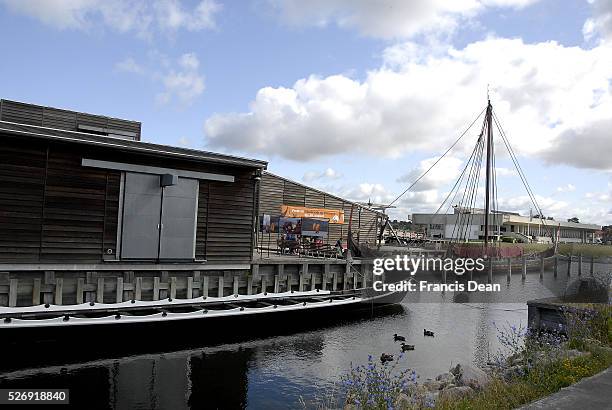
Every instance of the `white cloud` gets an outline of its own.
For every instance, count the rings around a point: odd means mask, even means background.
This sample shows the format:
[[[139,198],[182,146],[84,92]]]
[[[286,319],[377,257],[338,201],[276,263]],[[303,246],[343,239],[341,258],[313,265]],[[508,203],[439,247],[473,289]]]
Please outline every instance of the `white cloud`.
[[[384,1],[358,0],[269,0],[283,22],[290,25],[305,26],[303,25],[325,26],[333,24],[343,28],[354,28],[364,35],[385,38],[407,38],[418,34],[435,32],[437,33],[453,31],[461,21],[474,16],[489,7],[522,8],[538,0],[420,0],[388,0]]]
[[[254,153],[271,154],[303,161],[327,155],[354,152],[395,157],[414,151],[441,152],[451,144],[485,104],[486,89],[489,83],[494,107],[518,155],[551,153],[546,158],[553,162],[556,157],[554,146],[564,140],[558,135],[583,127],[594,127],[604,136],[607,131],[605,121],[610,119],[612,110],[612,45],[602,44],[591,49],[564,46],[552,41],[528,45],[519,40],[490,38],[469,45],[462,49],[448,48],[444,53],[430,55],[413,43],[404,54],[395,46],[395,61],[385,61],[380,68],[370,71],[362,82],[340,74],[327,77],[312,76],[296,81],[292,87],[266,87],[259,90],[248,112],[217,114],[207,119],[204,126],[209,146],[216,148],[238,149]],[[478,131],[478,125],[464,138],[465,142],[453,156],[464,154],[473,148]],[[586,133],[576,135],[574,142],[586,148],[588,139]],[[587,164],[595,160],[581,156],[576,161]],[[592,164],[597,167],[610,166],[603,161]],[[496,149],[506,151],[500,141]]]
[[[141,36],[148,37],[153,30],[168,32],[173,32],[182,29],[192,31],[215,28],[214,16],[222,7],[213,0],[202,0],[191,10],[185,9],[182,3],[176,0],[157,0],[153,1],[143,0],[0,0],[12,12],[34,18],[49,26],[60,29],[70,29],[88,31],[97,28],[104,27],[120,33],[133,32]]]
[[[318,180],[323,180],[338,179],[342,177],[342,174],[332,168],[328,168],[320,172],[314,171],[309,171],[305,173],[302,179],[305,182],[310,182]]]
[[[178,69],[171,69],[167,72],[161,75],[161,80],[165,90],[157,95],[158,102],[165,104],[171,102],[174,98],[183,105],[189,105],[204,92],[205,87],[204,76],[198,72],[199,61],[196,55],[192,53],[188,53],[181,56]]]
[[[139,64],[131,57],[129,57],[115,64],[115,69],[119,71],[137,74],[141,74],[144,72],[144,68]]]
[[[450,156],[446,156],[441,160],[410,190],[415,192],[432,190],[432,189],[443,186],[451,182],[456,181],[465,165],[463,160]],[[397,182],[411,184],[427,171],[440,157],[434,157],[420,161],[417,167],[413,168],[410,172],[398,178]]]
[[[576,187],[573,184],[569,183],[566,185],[557,187],[556,191],[559,192],[563,193],[567,192],[571,192],[575,191]]]
[[[593,16],[584,23],[583,30],[583,34],[586,40],[589,40],[599,35],[602,40],[612,40],[612,2],[609,0],[590,0],[591,5],[593,12]]]
[[[200,65],[200,61],[195,53],[186,53],[181,55],[175,62],[166,56],[158,53],[152,53],[150,64],[143,64],[136,62],[131,56],[115,64],[115,68],[119,71],[141,75],[148,77],[153,81],[161,85],[162,90],[157,94],[156,99],[158,103],[165,104],[175,101],[184,106],[192,104],[205,90],[205,79],[203,74],[199,71]]]

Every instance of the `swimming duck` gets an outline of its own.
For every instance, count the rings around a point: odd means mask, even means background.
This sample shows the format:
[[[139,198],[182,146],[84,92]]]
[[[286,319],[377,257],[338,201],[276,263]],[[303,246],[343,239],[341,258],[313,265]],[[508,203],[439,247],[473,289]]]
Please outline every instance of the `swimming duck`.
[[[400,341],[404,341],[406,340],[405,337],[401,336],[397,335],[399,334],[394,334],[394,340],[395,342]]]
[[[424,329],[424,336],[432,336],[432,337],[434,336],[434,332],[429,330]]]
[[[386,353],[382,353],[380,359],[383,364],[387,363],[385,362],[389,362],[393,361],[393,355]]]
[[[415,349],[415,345],[411,345],[403,343],[401,343],[401,348],[402,352],[409,351],[411,351]]]

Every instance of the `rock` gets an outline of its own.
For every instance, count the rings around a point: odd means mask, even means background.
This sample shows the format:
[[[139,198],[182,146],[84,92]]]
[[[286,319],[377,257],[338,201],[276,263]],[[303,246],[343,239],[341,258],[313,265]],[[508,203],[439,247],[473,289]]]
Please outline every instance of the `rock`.
[[[405,392],[408,396],[415,397],[422,397],[426,395],[429,391],[425,385],[421,384],[411,384],[406,388]]]
[[[423,383],[423,385],[427,390],[432,392],[437,391],[439,391],[443,386],[443,385],[440,381],[432,380],[428,380]]]
[[[349,403],[347,403],[343,408],[343,410],[357,410],[358,408],[355,404]]]
[[[468,386],[474,389],[481,389],[488,385],[492,380],[491,376],[481,369],[477,367],[470,365],[466,365],[461,368],[462,372],[460,376],[457,378],[459,386]]]
[[[436,380],[441,382],[444,383],[451,383],[455,381],[455,376],[451,373],[449,372],[438,375],[436,378]]]
[[[462,373],[462,369],[461,364],[458,363],[456,366],[453,367],[448,371],[456,377],[458,378]]]
[[[473,393],[475,391],[471,387],[467,386],[460,386],[456,387],[445,389],[440,394],[445,398],[453,399],[457,399],[465,397]]]
[[[396,407],[400,409],[407,408],[409,408],[413,404],[412,400],[408,395],[404,393],[400,393],[396,399],[395,404]]]

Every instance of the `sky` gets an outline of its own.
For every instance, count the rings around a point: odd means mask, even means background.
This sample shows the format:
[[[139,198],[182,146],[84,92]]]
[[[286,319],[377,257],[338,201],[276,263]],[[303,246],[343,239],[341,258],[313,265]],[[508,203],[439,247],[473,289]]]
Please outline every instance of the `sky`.
[[[536,199],[531,201],[498,134],[494,136],[499,208],[528,215],[530,211],[563,220],[576,216],[586,223],[612,224],[612,0],[378,0],[247,0],[243,1],[109,0],[0,0],[0,98],[15,100],[141,121],[145,141],[233,154],[267,160],[269,171],[356,201],[391,203],[444,153],[486,106],[488,96]],[[478,137],[480,120],[442,160],[396,203],[391,216],[406,220],[412,213],[436,211],[461,173]]]

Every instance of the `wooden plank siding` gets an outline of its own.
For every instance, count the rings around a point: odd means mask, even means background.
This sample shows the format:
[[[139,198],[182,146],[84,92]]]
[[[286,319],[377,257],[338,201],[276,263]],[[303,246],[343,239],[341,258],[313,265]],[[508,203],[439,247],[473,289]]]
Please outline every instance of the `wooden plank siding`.
[[[280,177],[270,173],[265,172],[260,183],[259,210],[259,215],[268,214],[274,216],[280,215],[282,204],[332,209],[340,209],[345,211],[344,224],[330,224],[328,243],[333,244],[340,238],[346,241],[351,210],[353,206],[353,215],[352,228],[355,238],[362,242],[368,241],[372,246],[376,242],[379,220],[378,213],[367,208],[306,186]],[[273,234],[268,239],[268,235],[259,236],[260,246],[276,247],[277,236]]]
[[[209,189],[206,238],[206,260],[211,261],[219,261],[231,259],[233,261],[249,262],[252,257],[252,238],[254,215],[254,183],[251,177],[251,173],[243,173],[235,176],[235,183],[209,182]]]
[[[113,130],[130,133],[135,136],[133,138],[125,136],[121,138],[140,140],[141,132],[141,122],[120,119],[97,115],[89,114],[66,110],[6,100],[2,100],[0,106],[0,120],[4,121],[38,126],[71,131],[79,131],[79,125],[92,126],[107,130],[111,133]],[[117,138],[122,136],[115,135]]]
[[[215,262],[238,263],[251,261],[254,212],[254,196],[255,182],[252,177],[254,168],[167,158],[131,153],[109,148],[42,140],[37,138],[15,137],[0,132],[0,263],[60,262],[65,263],[95,263],[114,258],[117,253],[117,240],[121,177],[120,171],[81,166],[82,157],[177,169],[234,175],[235,183],[199,180],[199,191],[196,228],[196,259]]]
[[[6,140],[0,138],[0,261],[38,261],[41,236],[41,227],[44,193],[47,147],[43,144],[22,143],[18,144],[8,144]]]

